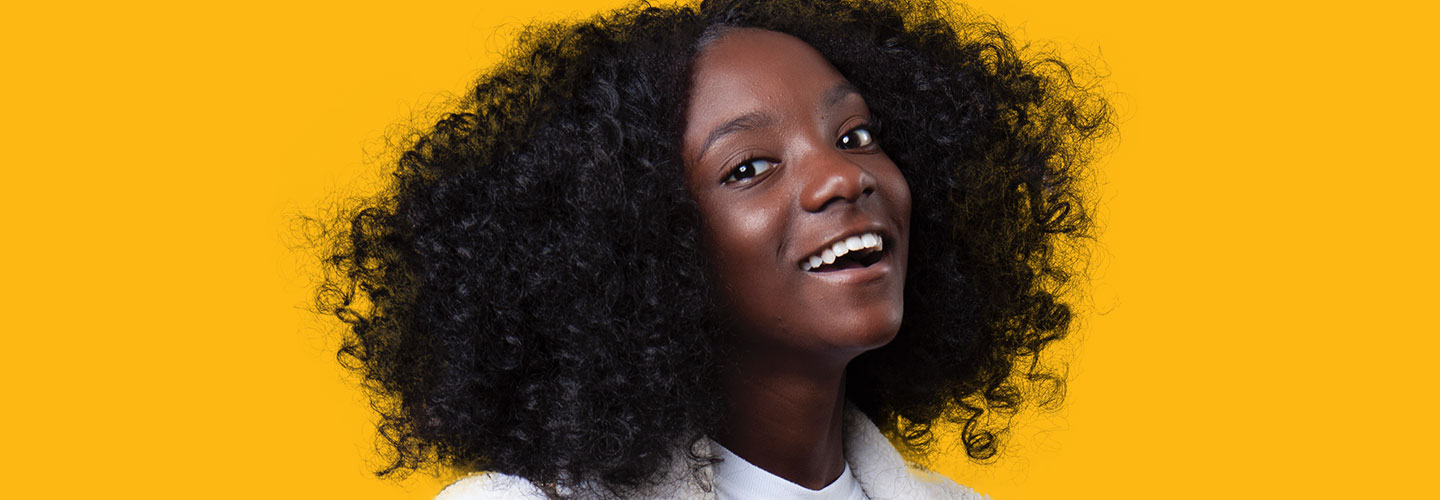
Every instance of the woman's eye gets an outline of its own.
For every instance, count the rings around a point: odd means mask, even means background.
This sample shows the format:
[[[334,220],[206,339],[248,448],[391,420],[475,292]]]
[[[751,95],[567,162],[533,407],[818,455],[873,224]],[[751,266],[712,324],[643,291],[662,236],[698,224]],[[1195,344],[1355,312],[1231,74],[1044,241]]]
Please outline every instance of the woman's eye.
[[[862,126],[851,130],[838,139],[836,146],[841,150],[867,147],[873,143],[873,137],[868,128]]]
[[[775,162],[763,159],[752,159],[744,162],[734,168],[725,180],[726,183],[735,182],[753,177],[762,174],[775,166]]]

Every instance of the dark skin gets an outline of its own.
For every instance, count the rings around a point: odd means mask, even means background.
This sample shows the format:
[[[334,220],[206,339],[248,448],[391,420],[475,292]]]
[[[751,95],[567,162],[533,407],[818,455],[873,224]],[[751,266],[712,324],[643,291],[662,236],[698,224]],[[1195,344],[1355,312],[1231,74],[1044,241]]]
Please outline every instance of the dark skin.
[[[703,48],[696,60],[683,140],[687,187],[701,210],[706,245],[734,326],[724,341],[727,354],[724,382],[728,406],[726,426],[715,438],[722,445],[754,465],[809,489],[820,489],[837,479],[844,469],[843,428],[845,366],[860,353],[888,344],[901,327],[910,207],[909,185],[868,128],[872,118],[863,98],[815,49],[793,36],[756,29],[734,29]]]

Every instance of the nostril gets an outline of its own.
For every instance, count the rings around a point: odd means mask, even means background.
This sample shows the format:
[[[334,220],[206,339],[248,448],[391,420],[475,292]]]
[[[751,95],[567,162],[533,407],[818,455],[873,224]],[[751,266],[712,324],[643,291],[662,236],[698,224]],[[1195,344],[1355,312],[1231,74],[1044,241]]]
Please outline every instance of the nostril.
[[[807,172],[814,175],[808,180],[803,201],[806,211],[817,212],[823,211],[835,202],[853,202],[875,191],[876,184],[873,178],[863,167],[844,155],[836,155],[832,157],[813,158],[807,164]]]
[[[842,197],[836,196],[827,200],[815,207],[812,211],[817,212],[821,212],[825,211],[828,207],[835,203],[839,202],[843,203],[846,199]]]

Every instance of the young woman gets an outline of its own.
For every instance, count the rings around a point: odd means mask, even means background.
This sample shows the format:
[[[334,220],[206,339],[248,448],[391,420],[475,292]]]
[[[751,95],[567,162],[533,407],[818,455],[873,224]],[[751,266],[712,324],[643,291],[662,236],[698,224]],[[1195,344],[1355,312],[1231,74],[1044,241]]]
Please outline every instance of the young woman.
[[[1059,298],[1071,275],[1062,246],[1088,234],[1091,219],[1080,181],[1092,145],[1111,129],[1105,101],[1069,80],[1067,67],[1052,59],[1025,59],[996,25],[927,2],[739,0],[672,8],[632,7],[582,22],[531,28],[507,63],[480,79],[464,104],[415,140],[396,161],[393,184],[380,195],[350,208],[338,218],[319,306],[350,324],[340,359],[367,377],[394,460],[382,475],[438,465],[479,472],[448,487],[441,497],[967,498],[972,491],[907,464],[887,435],[913,457],[925,455],[935,422],[958,422],[968,455],[983,461],[998,449],[989,415],[1011,413],[1028,397],[1054,402],[1063,380],[1035,363],[1040,350],[1067,334],[1071,311]]]

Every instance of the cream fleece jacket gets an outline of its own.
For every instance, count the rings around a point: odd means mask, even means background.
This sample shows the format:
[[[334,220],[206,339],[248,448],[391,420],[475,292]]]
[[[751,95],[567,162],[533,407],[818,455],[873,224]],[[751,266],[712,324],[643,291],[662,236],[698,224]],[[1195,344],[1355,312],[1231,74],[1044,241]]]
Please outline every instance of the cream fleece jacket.
[[[937,473],[910,466],[865,415],[852,405],[847,405],[845,417],[845,455],[852,474],[856,477],[865,493],[871,500],[946,499],[981,500],[985,498]],[[539,488],[519,477],[495,473],[481,473],[463,478],[448,486],[437,496],[435,500],[540,500],[546,498]],[[701,485],[710,483],[714,476],[713,467],[706,467],[693,474],[685,461],[677,461],[660,485],[645,491],[635,497],[642,499],[675,499],[718,500],[714,488],[705,489]],[[710,440],[702,440],[697,451],[713,454]]]

